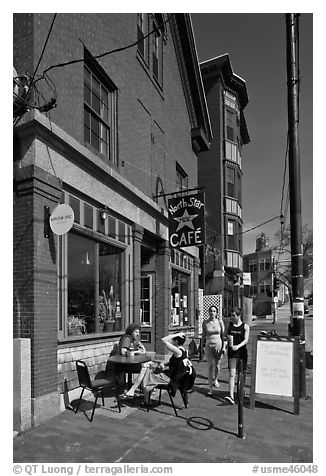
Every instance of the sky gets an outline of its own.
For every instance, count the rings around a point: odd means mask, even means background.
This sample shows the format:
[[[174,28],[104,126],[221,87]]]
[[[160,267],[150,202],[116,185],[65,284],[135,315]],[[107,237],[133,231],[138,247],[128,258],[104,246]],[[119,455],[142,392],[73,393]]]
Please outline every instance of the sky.
[[[243,188],[243,232],[280,215],[287,141],[287,83],[286,60],[286,30],[285,13],[191,13],[192,20],[199,62],[228,53],[234,73],[244,79],[246,83],[249,100],[244,112],[251,143],[242,148]],[[301,193],[302,223],[313,225],[313,154],[313,73],[313,14],[306,13],[299,16],[299,63],[301,80],[299,97],[300,103],[299,134],[301,181]],[[274,235],[280,228],[280,220],[276,219],[254,230],[243,234],[244,253],[255,251],[255,239],[262,231],[270,238],[270,244],[275,244]],[[283,204],[285,208],[288,186],[288,178],[286,176]],[[290,212],[288,207],[286,224],[289,224]]]

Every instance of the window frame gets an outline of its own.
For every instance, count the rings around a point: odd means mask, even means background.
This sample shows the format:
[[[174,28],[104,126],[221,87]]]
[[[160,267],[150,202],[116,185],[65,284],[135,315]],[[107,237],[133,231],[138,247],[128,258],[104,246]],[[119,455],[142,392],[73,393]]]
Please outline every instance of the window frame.
[[[187,190],[189,186],[189,179],[188,175],[178,162],[176,164],[176,191],[181,192],[179,191]]]
[[[109,228],[108,219],[105,220],[103,230],[98,225],[101,213],[101,209],[67,192],[64,192],[64,202],[73,206],[74,214],[77,219],[74,223],[72,229],[66,234],[59,237],[58,280],[58,336],[59,342],[63,342],[73,340],[87,340],[104,337],[103,336],[122,332],[129,322],[131,317],[131,300],[130,302],[131,291],[129,281],[131,274],[132,250],[131,227],[125,222],[113,216],[108,215],[114,222],[114,236]],[[119,302],[120,311],[116,307],[116,312],[121,312],[121,329],[114,331],[84,334],[79,336],[74,336],[68,335],[67,323],[68,315],[68,252],[68,235],[71,233],[86,238],[95,243],[95,247],[98,251],[95,257],[95,266],[98,266],[95,276],[95,281],[100,283],[100,267],[99,256],[100,244],[113,246],[121,251],[121,259],[119,273],[121,273],[120,296],[118,296],[120,300],[116,301],[117,307]],[[95,287],[94,296],[94,318],[100,320],[99,309],[99,296],[98,289]],[[92,227],[85,227],[85,205],[92,207]],[[124,237],[120,236],[122,229],[124,225]]]
[[[147,327],[151,327],[153,324],[153,275],[151,274],[143,274],[141,277],[141,292],[143,288],[143,280],[148,278],[149,282],[149,295],[148,299],[143,299],[142,295],[141,293],[140,308],[142,311],[140,321],[141,326]],[[143,302],[149,302],[149,322],[144,322],[143,317],[143,305],[142,307]]]
[[[137,13],[137,51],[141,56],[144,61],[145,61],[146,65],[149,65],[149,37],[143,38],[148,34],[149,18],[148,13]],[[142,37],[142,40],[139,39]],[[143,48],[140,46],[143,45]]]
[[[83,72],[84,76],[83,82],[84,86],[83,106],[84,114],[84,142],[85,146],[96,153],[105,162],[117,165],[117,89],[105,72],[93,58],[89,58],[90,53],[86,51],[85,55]]]

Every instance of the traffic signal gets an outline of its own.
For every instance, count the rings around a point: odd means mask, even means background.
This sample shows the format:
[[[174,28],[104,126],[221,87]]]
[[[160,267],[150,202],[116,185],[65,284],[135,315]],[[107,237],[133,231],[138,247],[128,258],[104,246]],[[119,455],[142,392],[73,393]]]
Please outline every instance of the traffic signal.
[[[274,290],[278,290],[279,288],[279,280],[274,274],[273,283],[273,288]]]

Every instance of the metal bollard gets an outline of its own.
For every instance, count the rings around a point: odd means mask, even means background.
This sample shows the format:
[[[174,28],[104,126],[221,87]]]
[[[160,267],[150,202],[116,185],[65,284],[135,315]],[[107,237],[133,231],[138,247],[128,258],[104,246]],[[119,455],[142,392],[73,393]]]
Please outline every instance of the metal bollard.
[[[237,382],[238,404],[238,438],[240,438],[244,439],[243,426],[243,408],[244,388],[244,384],[243,365],[243,361],[239,358],[238,365],[238,377]]]

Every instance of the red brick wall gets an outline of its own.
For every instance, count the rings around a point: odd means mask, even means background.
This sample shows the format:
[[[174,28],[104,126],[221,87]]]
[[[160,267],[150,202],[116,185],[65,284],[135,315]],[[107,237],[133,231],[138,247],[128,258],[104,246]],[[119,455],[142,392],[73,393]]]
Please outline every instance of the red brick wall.
[[[58,256],[57,241],[50,230],[49,238],[44,237],[44,206],[49,207],[52,211],[59,200],[61,192],[60,186],[57,180],[40,169],[30,166],[20,170],[16,175],[14,200],[14,337],[31,337],[32,375],[32,396],[36,397],[57,389],[57,263]]]
[[[163,91],[159,90],[151,79],[151,76],[137,57],[137,46],[97,59],[118,89],[118,141],[120,172],[129,180],[150,196],[155,195],[155,181],[151,177],[159,174],[163,181],[165,192],[175,191],[175,165],[176,159],[189,175],[189,187],[197,186],[197,158],[192,149],[190,134],[191,127],[177,60],[169,24],[167,24],[167,41],[163,48]],[[94,55],[132,44],[137,38],[137,14],[67,14],[61,13],[57,16],[38,70],[39,75],[47,68],[66,61],[84,59],[84,45]],[[57,91],[57,107],[51,111],[51,120],[84,145],[83,130],[83,61],[78,63],[49,70],[48,75],[54,83]],[[36,62],[38,61],[53,18],[52,12],[44,14],[34,14],[34,50]],[[20,52],[25,47],[20,37],[22,22],[29,22],[28,28],[32,29],[31,19],[19,16],[15,21],[15,33],[14,64],[18,70],[25,69],[25,60]],[[36,85],[48,100],[51,96],[52,92],[45,88],[45,81],[39,81]]]
[[[168,330],[170,319],[170,312],[171,314],[170,303],[171,290],[170,281],[170,267],[169,263],[170,259],[170,250],[168,242],[162,241],[156,257],[156,275],[155,292],[156,296],[155,311],[155,338],[156,346],[155,351],[159,354],[165,354],[166,349],[161,340],[162,337],[168,334]]]

